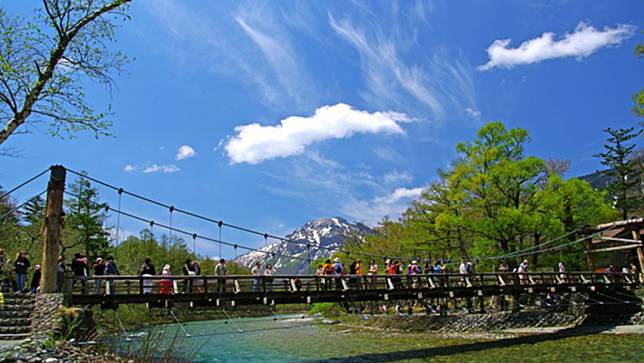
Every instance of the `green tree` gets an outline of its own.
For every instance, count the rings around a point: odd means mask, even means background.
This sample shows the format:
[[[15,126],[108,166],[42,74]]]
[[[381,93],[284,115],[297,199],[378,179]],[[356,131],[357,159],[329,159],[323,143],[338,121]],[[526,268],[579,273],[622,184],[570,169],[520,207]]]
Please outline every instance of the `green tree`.
[[[381,255],[419,257],[457,261],[462,257],[481,258],[480,268],[489,269],[499,261],[495,259],[484,259],[490,256],[507,255],[511,265],[530,255],[534,267],[541,266],[550,270],[561,260],[570,268],[583,268],[585,244],[578,243],[559,249],[557,245],[575,241],[581,236],[576,232],[587,224],[599,224],[614,218],[616,211],[607,202],[605,192],[596,191],[586,182],[576,179],[564,180],[561,176],[568,167],[569,162],[545,161],[533,156],[526,156],[524,149],[529,139],[527,131],[520,129],[507,129],[500,121],[484,125],[473,142],[458,144],[459,156],[448,170],[439,170],[437,180],[421,194],[420,198],[413,202],[398,221],[384,220],[377,226],[375,235],[366,237],[363,243],[346,244],[352,256]],[[544,243],[569,232],[568,239]],[[545,251],[554,246],[555,251]]]
[[[28,244],[27,251],[28,250],[33,261],[40,261],[42,252],[41,245],[45,213],[45,199],[41,196],[37,196],[30,199],[24,207],[23,209],[22,218],[23,222],[21,226],[22,237],[25,239],[25,244]]]
[[[12,211],[17,207],[10,196],[3,196],[0,200],[0,248],[4,249],[8,252],[13,252],[11,248],[16,242],[16,238],[18,234],[19,226],[19,220],[20,216],[17,211]],[[4,189],[0,185],[0,195],[5,193]]]
[[[607,221],[614,220],[617,216],[617,211],[608,204],[605,191],[595,191],[588,182],[575,178],[565,180],[557,175],[552,175],[543,189],[538,193],[538,210],[543,219],[542,220],[540,233],[548,239],[570,233],[567,239],[557,242],[561,244],[574,241],[582,235],[578,231],[589,225],[596,225]],[[556,266],[558,262],[562,262],[570,269],[586,269],[585,251],[587,247],[585,243],[577,243],[543,256],[540,264],[548,266]],[[548,244],[536,250],[552,248],[555,244]],[[537,261],[533,260],[536,266]],[[535,239],[535,244],[539,243]]]
[[[472,252],[476,254],[507,253],[524,245],[525,237],[535,230],[538,219],[536,214],[535,195],[546,178],[547,170],[543,160],[533,157],[524,155],[524,146],[530,140],[527,131],[523,129],[513,129],[507,130],[501,122],[493,122],[486,125],[478,131],[478,136],[473,142],[458,144],[457,149],[461,155],[461,161],[456,166],[447,181],[453,200],[463,205],[463,213],[454,222],[465,231],[472,234],[474,241]]]
[[[109,250],[109,228],[103,226],[108,216],[103,204],[100,203],[98,190],[92,186],[88,179],[80,177],[74,183],[69,186],[71,193],[77,196],[65,200],[66,208],[65,226],[63,238],[63,244],[64,250],[69,250],[72,252],[81,252],[92,259],[100,255],[106,254]]]
[[[108,44],[115,40],[116,18],[127,18],[125,4],[132,0],[43,0],[43,8],[35,12],[35,17],[29,20],[10,16],[0,9],[0,116],[5,126],[0,131],[0,146],[22,125],[36,121],[48,121],[50,134],[59,136],[70,135],[77,131],[88,130],[98,136],[106,133],[110,123],[106,119],[107,114],[95,111],[86,101],[83,83],[87,79],[108,86],[112,84],[112,74],[122,72],[127,59],[122,53],[109,51]],[[24,126],[22,132],[28,131]]]
[[[637,137],[643,130],[635,131],[634,127],[625,129],[621,128],[617,129],[608,128],[603,131],[609,134],[607,141],[604,145],[605,151],[594,156],[603,158],[601,163],[609,168],[604,173],[614,180],[608,188],[615,200],[615,207],[621,211],[621,215],[623,219],[627,219],[630,213],[638,209],[644,201],[640,187],[642,173],[636,162],[635,152],[635,144],[631,144],[631,140]]]
[[[635,105],[633,110],[638,116],[644,117],[644,88],[639,93],[634,95],[633,97]],[[644,43],[636,45],[635,52],[636,56],[640,57],[644,56]]]

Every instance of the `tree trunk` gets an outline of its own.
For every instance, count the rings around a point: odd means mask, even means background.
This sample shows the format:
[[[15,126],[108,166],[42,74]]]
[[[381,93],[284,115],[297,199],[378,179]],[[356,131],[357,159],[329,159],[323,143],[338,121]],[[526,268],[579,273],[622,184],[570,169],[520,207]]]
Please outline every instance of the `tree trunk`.
[[[43,231],[41,282],[40,288],[42,293],[51,293],[57,291],[57,282],[58,258],[60,254],[61,242],[61,234],[63,227],[63,202],[66,172],[65,167],[57,165],[58,166],[52,166],[49,184],[45,214],[44,233]]]

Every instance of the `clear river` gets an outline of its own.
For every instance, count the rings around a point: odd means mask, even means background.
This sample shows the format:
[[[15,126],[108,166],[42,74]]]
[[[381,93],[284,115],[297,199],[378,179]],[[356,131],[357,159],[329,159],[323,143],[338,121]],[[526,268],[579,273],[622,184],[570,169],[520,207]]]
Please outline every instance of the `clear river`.
[[[307,316],[297,315],[282,315],[273,317],[204,321],[158,326],[147,330],[129,334],[129,342],[122,335],[115,338],[114,348],[124,354],[135,351],[144,356],[156,356],[160,361],[201,362],[381,362],[387,361],[404,362],[581,362],[644,362],[644,335],[620,335],[596,333],[586,333],[568,337],[559,337],[549,334],[496,337],[484,334],[461,336],[449,336],[433,334],[392,332],[372,329],[350,328],[343,325],[324,325]]]

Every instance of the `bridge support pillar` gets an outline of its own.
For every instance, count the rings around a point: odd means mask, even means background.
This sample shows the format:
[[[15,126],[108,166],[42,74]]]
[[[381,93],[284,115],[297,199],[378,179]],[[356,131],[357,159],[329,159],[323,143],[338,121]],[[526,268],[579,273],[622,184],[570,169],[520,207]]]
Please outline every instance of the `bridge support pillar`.
[[[57,284],[58,258],[60,254],[61,246],[61,240],[60,238],[63,227],[64,218],[63,209],[63,202],[66,172],[65,168],[59,165],[51,166],[51,171],[46,204],[42,247],[41,291],[41,293],[51,293],[56,292],[58,288]]]
[[[632,231],[632,235],[634,240],[639,240],[640,244],[636,249],[637,254],[639,262],[639,267],[640,281],[644,281],[644,250],[642,246],[644,245],[644,240],[642,240],[642,236],[641,236],[639,231],[641,227],[641,225],[635,225]]]

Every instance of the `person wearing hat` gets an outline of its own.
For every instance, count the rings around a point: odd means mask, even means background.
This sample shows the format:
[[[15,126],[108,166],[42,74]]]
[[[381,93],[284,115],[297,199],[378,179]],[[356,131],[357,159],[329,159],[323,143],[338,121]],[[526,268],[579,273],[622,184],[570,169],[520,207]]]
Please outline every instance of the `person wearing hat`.
[[[150,257],[146,257],[143,264],[139,267],[139,275],[143,277],[148,277],[156,275],[156,271],[154,266]],[[142,279],[143,289],[143,294],[151,294],[152,290],[153,281],[150,279]]]
[[[170,288],[172,285],[172,283],[170,279],[164,279],[160,281],[160,293],[163,294],[169,294],[170,292]],[[171,274],[170,269],[170,265],[167,264],[163,266],[162,271],[162,276],[170,276]]]
[[[120,274],[118,270],[117,266],[112,256],[108,256],[106,259],[105,271],[105,275],[108,276],[116,276]],[[113,281],[109,279],[107,281],[107,286],[109,293],[109,294],[113,295],[116,293],[115,289],[115,285]]]
[[[421,273],[420,268],[418,265],[418,263],[416,260],[412,260],[411,264],[408,267],[408,275],[416,275]]]

